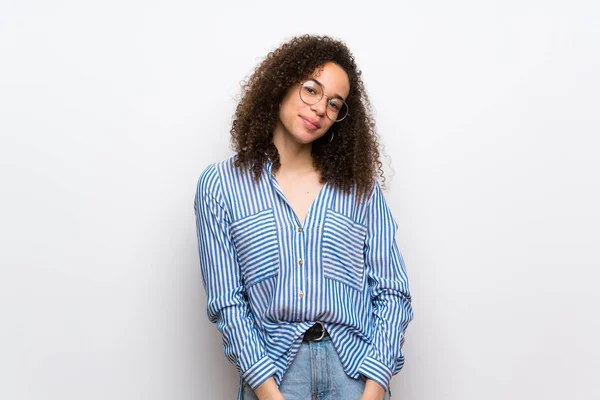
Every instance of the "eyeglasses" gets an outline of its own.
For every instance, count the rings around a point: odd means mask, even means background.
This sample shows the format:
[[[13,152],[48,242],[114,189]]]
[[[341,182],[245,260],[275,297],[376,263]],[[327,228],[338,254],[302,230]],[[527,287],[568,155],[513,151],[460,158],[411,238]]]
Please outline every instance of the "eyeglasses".
[[[301,100],[308,105],[313,105],[319,103],[324,96],[327,97],[326,115],[331,121],[340,122],[348,115],[348,107],[344,100],[338,97],[330,97],[324,94],[324,89],[317,81],[310,79],[305,81],[301,82],[299,93]]]

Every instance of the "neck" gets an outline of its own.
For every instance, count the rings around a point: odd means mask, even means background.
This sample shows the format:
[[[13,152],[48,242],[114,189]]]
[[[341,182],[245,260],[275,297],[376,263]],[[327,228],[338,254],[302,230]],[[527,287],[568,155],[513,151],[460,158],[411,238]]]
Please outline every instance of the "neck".
[[[295,171],[299,172],[304,171],[310,171],[314,170],[311,152],[312,148],[312,143],[303,144],[292,139],[287,135],[282,134],[278,129],[276,129],[273,138],[273,142],[278,151],[281,165],[280,171],[286,171],[290,172]]]

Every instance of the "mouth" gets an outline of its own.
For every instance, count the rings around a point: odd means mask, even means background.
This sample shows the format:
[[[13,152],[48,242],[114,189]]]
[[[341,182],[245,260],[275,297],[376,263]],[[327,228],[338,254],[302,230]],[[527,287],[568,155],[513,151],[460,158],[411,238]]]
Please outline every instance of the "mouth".
[[[315,130],[321,127],[320,122],[319,124],[318,120],[311,119],[301,116],[300,116],[302,120],[303,120],[306,127],[311,130]]]

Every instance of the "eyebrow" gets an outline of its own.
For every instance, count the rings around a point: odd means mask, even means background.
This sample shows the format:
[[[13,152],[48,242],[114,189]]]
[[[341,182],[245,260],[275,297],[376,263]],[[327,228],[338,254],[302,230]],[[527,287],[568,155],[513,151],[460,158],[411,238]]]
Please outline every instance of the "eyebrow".
[[[333,97],[341,99],[342,101],[346,101],[345,100],[342,96],[337,93],[335,93]],[[325,87],[320,81],[313,77],[312,79],[318,83],[321,87],[325,88]]]

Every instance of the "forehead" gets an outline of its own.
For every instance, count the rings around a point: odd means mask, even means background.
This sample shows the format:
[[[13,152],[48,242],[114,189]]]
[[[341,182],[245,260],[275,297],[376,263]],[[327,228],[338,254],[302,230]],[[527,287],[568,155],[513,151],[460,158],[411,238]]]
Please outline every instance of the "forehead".
[[[327,95],[338,95],[345,99],[348,95],[350,90],[350,85],[347,73],[338,65],[332,62],[328,62],[314,70],[310,77],[318,80],[323,86]]]

